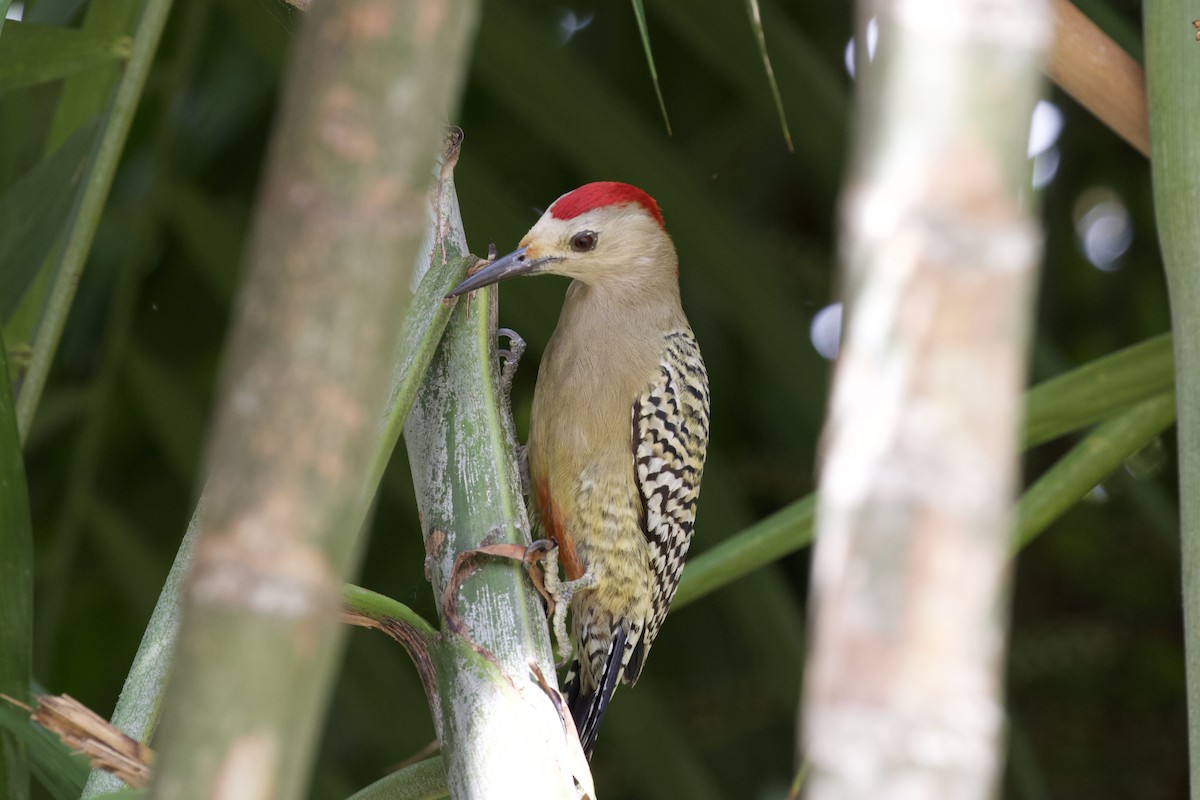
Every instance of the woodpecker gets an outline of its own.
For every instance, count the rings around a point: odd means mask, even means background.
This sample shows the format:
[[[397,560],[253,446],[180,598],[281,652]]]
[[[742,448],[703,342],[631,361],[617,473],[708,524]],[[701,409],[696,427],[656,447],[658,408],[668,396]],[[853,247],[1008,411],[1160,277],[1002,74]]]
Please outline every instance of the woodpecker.
[[[518,248],[465,280],[448,295],[455,296],[518,275],[555,274],[571,278],[558,324],[540,362],[531,414],[528,454],[532,500],[542,527],[557,546],[558,561],[566,577],[575,654],[564,687],[584,752],[590,758],[600,724],[619,681],[635,684],[675,594],[690,544],[709,434],[709,387],[698,344],[680,304],[677,255],[656,201],[635,186],[614,182],[589,183],[558,198],[520,241]]]

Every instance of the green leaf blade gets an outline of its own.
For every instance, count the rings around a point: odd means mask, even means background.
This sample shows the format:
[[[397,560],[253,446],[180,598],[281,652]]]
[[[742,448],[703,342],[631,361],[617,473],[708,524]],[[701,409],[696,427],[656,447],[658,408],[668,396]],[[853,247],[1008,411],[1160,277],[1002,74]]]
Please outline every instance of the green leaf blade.
[[[9,21],[3,30],[3,40],[0,44],[0,92],[45,83],[92,70],[128,58],[132,51],[132,43],[128,37],[99,35],[85,30],[14,21]]]
[[[794,153],[795,149],[787,121],[780,93],[766,43],[760,8],[757,0],[746,0],[748,11],[773,99],[783,135],[789,151]]]
[[[9,384],[6,353],[0,336],[0,693],[25,701],[29,700],[32,675],[33,601],[33,547],[32,526],[22,450],[16,423],[13,395]],[[6,798],[24,800],[29,797],[29,756],[27,744],[10,732],[0,731],[0,786]]]
[[[88,124],[81,127],[48,157],[41,161],[9,187],[0,198],[0,230],[5,232],[0,239],[0,325],[8,321],[30,285],[38,269],[49,257],[57,242],[70,213],[95,136],[96,125]]]
[[[661,88],[651,47],[643,0],[631,0],[634,12],[657,99],[668,136],[673,135],[670,121]]]

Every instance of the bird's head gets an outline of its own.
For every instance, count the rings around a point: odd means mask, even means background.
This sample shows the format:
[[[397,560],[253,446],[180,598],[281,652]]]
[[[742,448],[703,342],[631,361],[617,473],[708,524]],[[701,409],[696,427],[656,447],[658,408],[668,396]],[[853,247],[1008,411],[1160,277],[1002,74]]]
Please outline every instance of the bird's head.
[[[541,274],[564,275],[596,288],[645,291],[660,285],[677,287],[677,260],[673,245],[663,226],[662,216],[657,204],[647,193],[631,185],[615,182],[596,182],[587,184],[558,198],[521,240],[516,250],[495,260],[454,288],[447,297],[456,296],[515,276]]]

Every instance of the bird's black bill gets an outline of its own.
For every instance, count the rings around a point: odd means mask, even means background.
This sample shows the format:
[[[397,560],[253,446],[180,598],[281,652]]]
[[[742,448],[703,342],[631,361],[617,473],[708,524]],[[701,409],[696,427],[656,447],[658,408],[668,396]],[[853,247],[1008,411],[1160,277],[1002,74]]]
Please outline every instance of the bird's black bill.
[[[552,259],[548,258],[528,258],[527,247],[522,247],[493,261],[478,272],[468,277],[447,294],[447,298],[454,297],[512,277],[534,274],[541,271],[541,267]]]

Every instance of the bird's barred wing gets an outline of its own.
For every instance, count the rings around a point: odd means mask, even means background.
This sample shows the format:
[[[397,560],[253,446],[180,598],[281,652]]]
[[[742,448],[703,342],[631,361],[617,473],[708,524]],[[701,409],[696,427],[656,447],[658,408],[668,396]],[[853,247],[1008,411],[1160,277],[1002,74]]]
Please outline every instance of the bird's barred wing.
[[[634,402],[632,417],[632,442],[635,458],[635,481],[643,506],[643,531],[650,546],[650,565],[654,580],[651,612],[646,621],[640,649],[628,666],[626,676],[632,683],[640,672],[641,663],[660,629],[678,585],[693,532],[696,505],[709,436],[709,391],[707,374],[694,336],[690,330],[679,330],[666,335],[666,347],[658,380]]]

